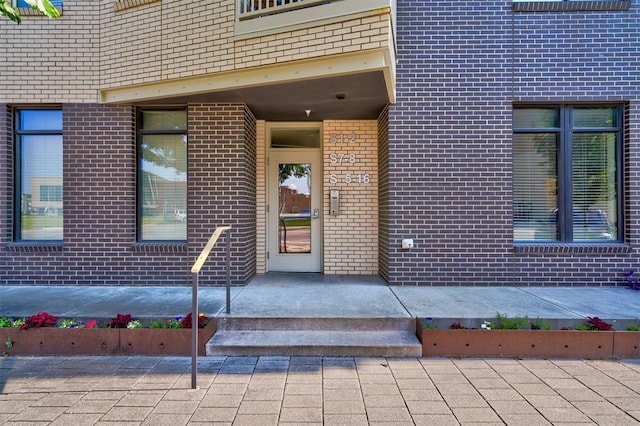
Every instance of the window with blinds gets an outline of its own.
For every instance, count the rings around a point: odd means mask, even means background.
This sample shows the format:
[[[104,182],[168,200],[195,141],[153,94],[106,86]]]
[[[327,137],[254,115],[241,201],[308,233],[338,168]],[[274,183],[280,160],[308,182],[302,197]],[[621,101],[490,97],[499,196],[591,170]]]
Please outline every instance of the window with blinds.
[[[555,107],[519,107],[514,109],[513,165],[514,213],[514,241],[579,242],[618,241],[620,234],[621,152],[622,122],[620,107],[559,106]]]
[[[61,109],[16,109],[15,114],[16,169],[16,196],[15,239],[19,241],[40,240],[61,241],[63,237],[63,156],[62,113]]]
[[[187,201],[187,110],[160,110],[151,109],[139,111],[138,118],[138,239],[142,241],[186,241]]]

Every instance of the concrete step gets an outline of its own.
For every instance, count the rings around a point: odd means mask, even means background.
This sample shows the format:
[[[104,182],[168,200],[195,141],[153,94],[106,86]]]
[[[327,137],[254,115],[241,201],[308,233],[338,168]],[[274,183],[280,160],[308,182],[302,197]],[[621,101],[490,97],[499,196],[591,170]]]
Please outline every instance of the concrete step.
[[[415,319],[406,317],[402,318],[228,318],[220,318],[217,332],[207,344],[206,349],[207,355],[245,356],[274,355],[322,356],[379,356],[400,357],[421,355],[421,345],[415,334]]]

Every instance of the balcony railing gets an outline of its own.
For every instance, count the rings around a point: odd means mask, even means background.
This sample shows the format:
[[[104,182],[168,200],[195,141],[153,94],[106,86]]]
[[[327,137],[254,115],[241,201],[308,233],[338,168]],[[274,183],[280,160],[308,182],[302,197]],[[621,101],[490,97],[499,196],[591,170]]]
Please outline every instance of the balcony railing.
[[[271,34],[284,30],[304,29],[312,25],[328,24],[345,20],[391,11],[393,21],[395,21],[396,0],[236,0],[236,17],[235,32],[236,38],[242,39]]]
[[[293,10],[331,3],[340,0],[238,0],[238,19],[241,21],[269,15],[281,13]]]

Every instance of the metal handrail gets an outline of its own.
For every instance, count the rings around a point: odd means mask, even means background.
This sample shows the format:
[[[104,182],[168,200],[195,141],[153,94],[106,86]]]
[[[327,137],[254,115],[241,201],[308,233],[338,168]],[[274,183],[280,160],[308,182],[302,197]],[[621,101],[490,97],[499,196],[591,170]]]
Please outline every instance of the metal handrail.
[[[198,329],[199,325],[198,302],[198,279],[200,270],[206,261],[212,249],[223,232],[231,230],[231,226],[222,226],[216,228],[206,245],[193,265],[190,272],[193,274],[192,289],[192,368],[191,386],[195,390],[197,386],[197,366],[198,344]],[[226,313],[230,315],[230,232],[226,236]]]

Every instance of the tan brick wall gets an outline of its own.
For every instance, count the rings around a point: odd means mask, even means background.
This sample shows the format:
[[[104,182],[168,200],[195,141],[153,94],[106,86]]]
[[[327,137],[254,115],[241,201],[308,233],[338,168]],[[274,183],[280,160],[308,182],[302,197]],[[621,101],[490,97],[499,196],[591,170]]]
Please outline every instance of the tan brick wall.
[[[238,40],[234,38],[235,0],[199,0],[188,2],[136,0],[119,1],[105,0],[86,2],[79,0],[65,0],[62,18],[53,20],[37,16],[26,16],[19,26],[6,19],[0,20],[0,31],[3,35],[3,44],[0,48],[0,72],[5,82],[0,89],[1,100],[8,102],[96,102],[99,90],[204,75],[372,49],[390,46],[390,17],[372,10],[372,16],[248,39]]]
[[[100,63],[101,75],[100,83],[102,88],[118,87],[123,84],[135,84],[162,79],[163,62],[162,57],[162,36],[164,28],[164,22],[162,10],[163,2],[156,2],[116,12],[113,9],[113,2],[103,1],[101,12],[103,19],[101,26],[100,37],[101,59]]]
[[[236,68],[242,68],[258,66],[339,54],[389,46],[389,20],[387,15],[381,15],[304,29],[239,41],[235,43]]]
[[[62,18],[54,20],[39,16],[24,16],[21,24],[17,25],[5,18],[0,20],[0,75],[2,79],[0,86],[0,98],[3,102],[14,103],[95,102],[97,98],[98,80],[99,73],[98,60],[99,8],[94,1],[66,0]]]
[[[163,79],[171,79],[231,70],[234,68],[233,38],[234,34],[235,4],[233,0],[212,1],[208,0],[192,1],[187,2],[175,1],[163,2],[163,20],[164,24],[162,49],[163,63]]]
[[[116,13],[104,11],[107,17],[102,31],[107,42],[102,42],[103,60],[102,88],[108,88],[154,81],[196,76],[305,59],[378,48],[389,46],[390,28],[388,15],[373,16],[337,23],[243,40],[234,41],[235,2],[227,0],[201,0],[190,2],[186,5],[180,2],[166,2],[154,3]]]
[[[378,133],[376,121],[325,121],[323,129],[324,135],[323,161],[324,187],[324,274],[378,274],[378,179],[377,160]],[[329,194],[331,189],[340,189],[340,215],[330,215],[329,206]]]
[[[267,270],[267,260],[266,256],[267,250],[267,212],[266,208],[267,202],[267,189],[266,184],[267,180],[266,147],[266,122],[261,120],[257,122],[257,139],[256,148],[257,152],[256,185],[256,241],[257,239],[256,248],[257,252],[256,259],[256,274],[264,274]]]

